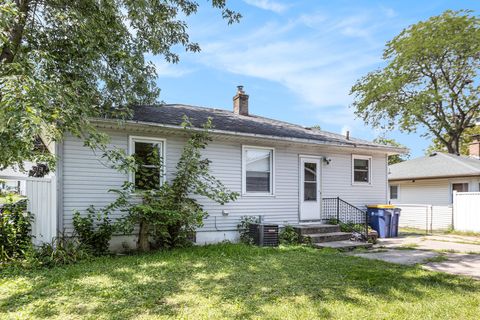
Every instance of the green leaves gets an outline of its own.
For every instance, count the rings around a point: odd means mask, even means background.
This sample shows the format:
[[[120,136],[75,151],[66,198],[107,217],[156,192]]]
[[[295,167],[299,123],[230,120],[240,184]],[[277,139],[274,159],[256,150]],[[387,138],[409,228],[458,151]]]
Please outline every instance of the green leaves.
[[[393,139],[389,139],[385,137],[377,137],[377,138],[373,140],[373,142],[384,145],[402,148],[405,148],[405,146],[399,143],[395,140]],[[410,156],[409,152],[408,154],[402,155],[392,155],[388,156],[388,165],[390,165],[401,162],[406,161]]]
[[[195,1],[185,0],[162,1],[158,0],[107,0],[103,1],[89,0],[76,1],[62,0],[8,0],[0,3],[0,150],[0,168],[29,161],[54,163],[55,156],[34,152],[34,142],[40,136],[49,141],[60,141],[66,131],[86,140],[86,144],[108,153],[105,140],[97,134],[89,119],[96,117],[114,117],[122,120],[130,116],[129,106],[135,104],[152,104],[158,102],[160,91],[155,82],[157,76],[155,66],[145,59],[146,55],[162,55],[167,61],[175,63],[179,61],[178,46],[196,53],[201,47],[189,39],[188,26],[183,17],[195,14],[199,6]],[[240,15],[226,8],[225,0],[212,0],[211,5],[221,11],[222,15],[229,23],[238,21]],[[118,157],[118,153],[106,156]]]
[[[31,226],[33,221],[33,217],[30,213],[26,211],[26,202],[9,202],[0,207],[0,262],[4,262],[21,258],[25,256],[28,251],[32,249],[31,234]]]
[[[164,182],[158,189],[144,190],[137,190],[132,183],[125,183],[121,190],[114,191],[119,195],[118,200],[111,207],[120,208],[129,213],[121,220],[120,224],[127,233],[133,231],[135,225],[140,225],[139,236],[139,249],[148,250],[148,239],[154,239],[155,245],[168,248],[186,245],[191,243],[190,238],[197,228],[203,226],[203,220],[209,215],[197,201],[197,196],[204,196],[220,204],[236,200],[238,194],[229,190],[224,186],[222,182],[213,176],[209,170],[210,160],[202,158],[201,150],[206,148],[211,138],[209,132],[212,126],[210,118],[205,124],[203,130],[192,128],[189,118],[185,117],[182,126],[189,137],[185,144],[182,154],[177,164],[175,176],[172,181]],[[142,199],[141,203],[131,194],[134,190]],[[137,165],[137,170],[142,170],[141,163]],[[158,162],[161,167],[161,159],[153,158]]]
[[[459,153],[459,140],[464,130],[472,124],[474,118],[480,114],[480,91],[478,73],[480,66],[480,19],[469,11],[447,11],[440,15],[408,27],[392,40],[387,43],[383,57],[388,63],[383,69],[372,72],[358,81],[352,88],[351,93],[355,96],[354,106],[356,115],[372,126],[389,130],[395,128],[408,132],[415,132],[420,125],[426,128],[426,136],[438,138],[450,153]]]

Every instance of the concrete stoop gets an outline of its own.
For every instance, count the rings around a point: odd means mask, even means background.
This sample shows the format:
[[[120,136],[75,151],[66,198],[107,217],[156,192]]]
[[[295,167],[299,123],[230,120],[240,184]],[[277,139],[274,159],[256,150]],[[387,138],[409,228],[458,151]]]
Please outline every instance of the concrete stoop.
[[[340,250],[352,250],[358,248],[370,248],[372,245],[368,243],[356,241],[351,241],[352,233],[341,232],[339,225],[319,224],[306,224],[304,225],[299,225],[294,227],[297,233],[303,238],[309,237],[314,246],[318,248],[332,248]]]

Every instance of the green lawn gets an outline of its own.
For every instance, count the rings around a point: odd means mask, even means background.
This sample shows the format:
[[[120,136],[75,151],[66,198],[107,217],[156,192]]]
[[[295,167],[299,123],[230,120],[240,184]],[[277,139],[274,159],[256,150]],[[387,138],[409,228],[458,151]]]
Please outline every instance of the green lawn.
[[[471,279],[424,271],[418,267],[409,267],[368,260],[333,252],[300,247],[269,249],[226,244],[217,246],[197,247],[167,252],[115,258],[101,258],[68,267],[34,271],[5,270],[0,273],[0,319],[168,319],[172,318],[191,319],[358,319],[478,319],[480,312],[480,283]]]

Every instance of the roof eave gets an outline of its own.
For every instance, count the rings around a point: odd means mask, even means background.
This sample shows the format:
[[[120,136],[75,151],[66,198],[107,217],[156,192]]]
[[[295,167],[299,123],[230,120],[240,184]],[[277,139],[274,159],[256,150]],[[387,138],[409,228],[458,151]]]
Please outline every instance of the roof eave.
[[[266,139],[281,141],[285,141],[316,145],[325,145],[348,148],[360,148],[379,151],[387,153],[389,155],[406,153],[408,150],[404,148],[394,148],[386,146],[375,146],[359,143],[352,142],[351,144],[338,143],[323,141],[308,139],[292,138],[258,134],[214,129],[210,129],[210,132],[217,134],[235,136]],[[96,118],[91,121],[98,124],[102,123],[109,124],[115,123],[120,124],[121,122],[132,125],[138,125],[151,127],[155,127],[178,130],[183,130],[183,127],[179,126],[142,121],[128,120],[121,121],[113,119],[100,119]],[[203,130],[202,128],[193,127],[192,130],[198,131]]]
[[[476,172],[478,173],[465,174],[455,175],[444,175],[416,177],[406,177],[388,178],[388,181],[399,181],[418,180],[439,179],[457,178],[474,177],[479,176],[480,178],[480,172]]]

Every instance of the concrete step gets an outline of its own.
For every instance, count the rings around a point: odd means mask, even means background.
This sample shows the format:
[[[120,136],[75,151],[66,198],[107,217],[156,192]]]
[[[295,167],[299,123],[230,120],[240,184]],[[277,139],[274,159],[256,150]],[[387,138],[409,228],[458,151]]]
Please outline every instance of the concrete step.
[[[372,247],[371,243],[355,241],[348,240],[344,240],[342,241],[325,242],[319,243],[314,243],[313,246],[319,248],[331,248],[343,251],[348,251],[353,250],[359,248],[365,248],[367,249]]]
[[[298,234],[303,235],[317,234],[324,233],[340,232],[340,228],[339,225],[321,224],[314,224],[310,225],[300,225],[294,226],[294,228]]]
[[[305,237],[310,237],[313,244],[314,243],[328,242],[337,241],[348,240],[352,237],[352,233],[338,232],[330,232],[328,233],[309,234],[303,236]]]

